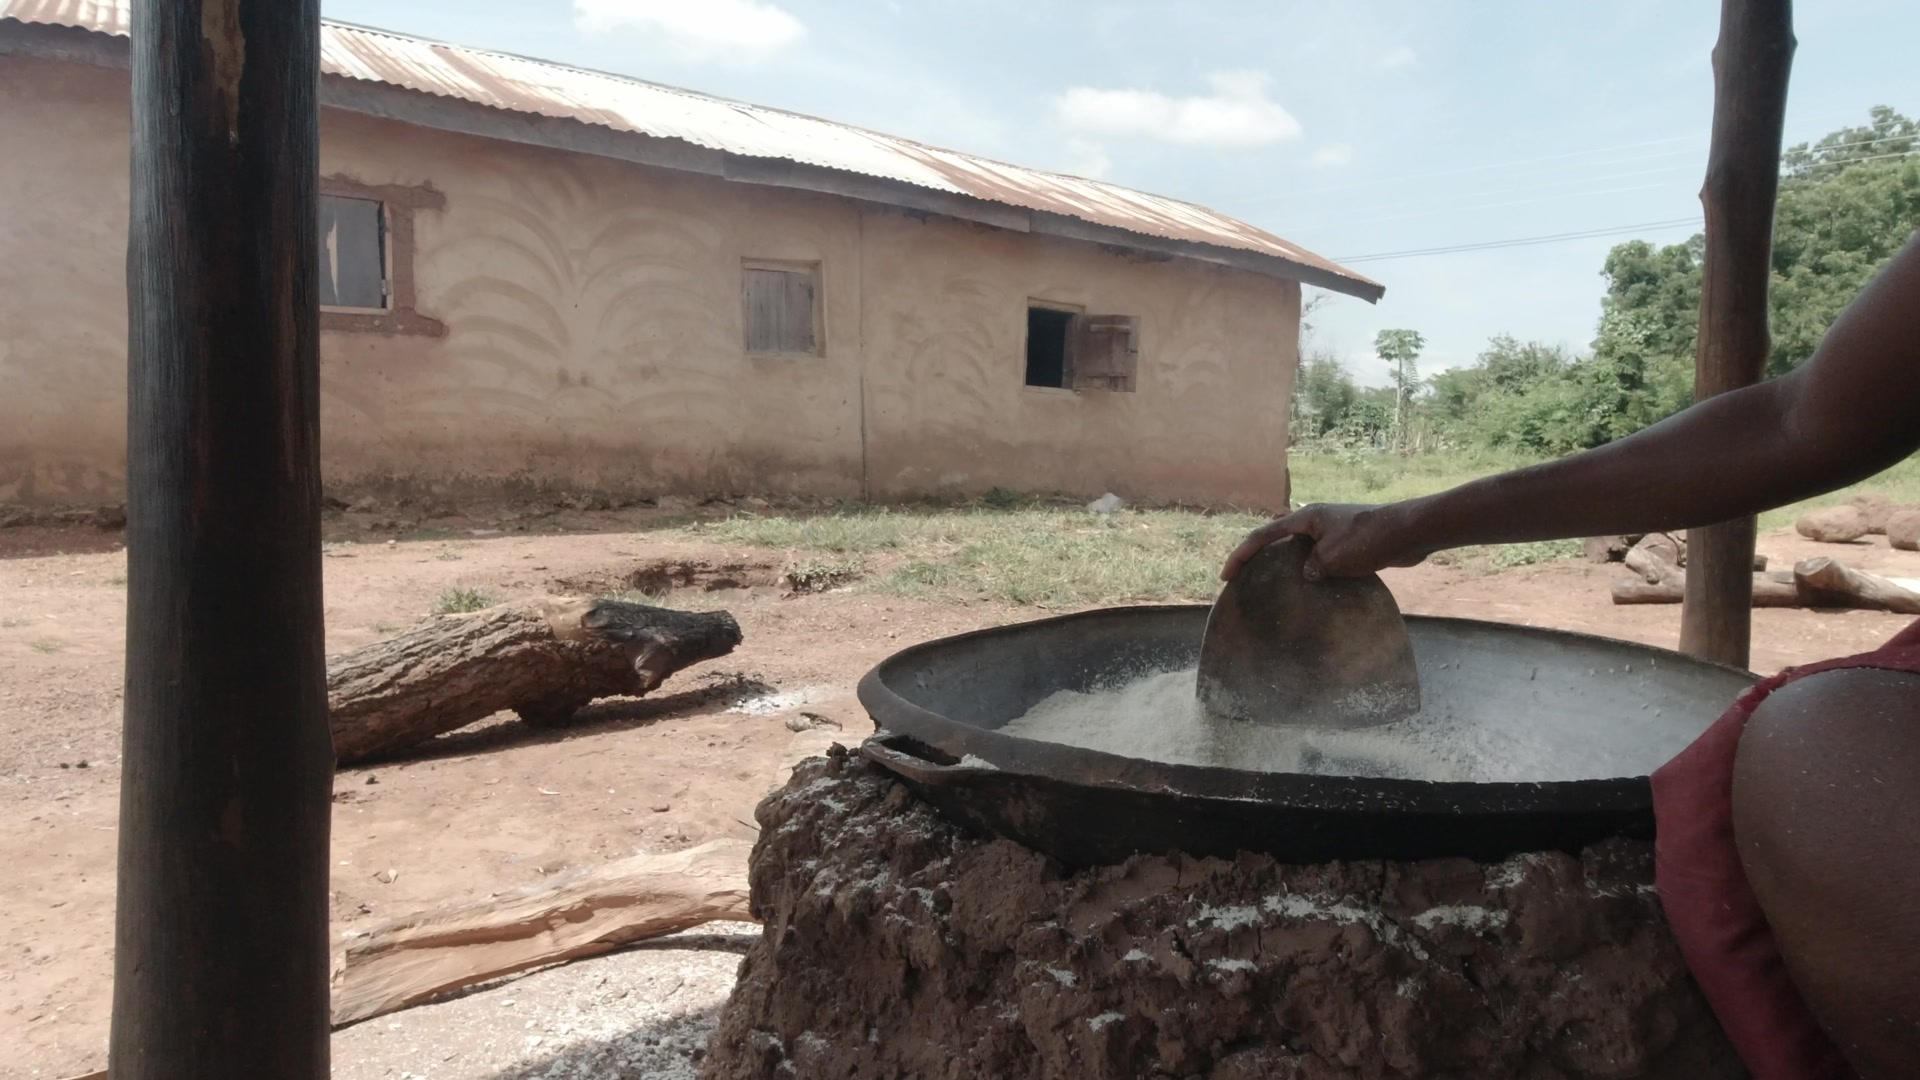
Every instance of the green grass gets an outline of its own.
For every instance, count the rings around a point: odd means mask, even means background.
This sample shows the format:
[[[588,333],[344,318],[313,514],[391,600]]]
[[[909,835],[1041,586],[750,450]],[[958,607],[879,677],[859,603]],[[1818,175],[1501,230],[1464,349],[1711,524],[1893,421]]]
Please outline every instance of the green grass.
[[[31,619],[23,617],[6,617],[0,619],[0,628],[9,629],[17,628],[26,626],[31,623]]]
[[[849,585],[866,576],[866,568],[862,559],[830,556],[808,558],[789,567],[783,575],[789,588],[795,594],[817,593]]]
[[[1295,503],[1326,502],[1383,503],[1435,493],[1470,480],[1530,464],[1542,459],[1494,452],[1452,452],[1403,456],[1381,453],[1333,452],[1303,453],[1297,449],[1289,455]],[[1761,529],[1788,527],[1810,510],[1844,503],[1862,492],[1881,492],[1897,503],[1920,505],[1920,459],[1917,455],[1860,484],[1765,513],[1760,518]],[[1506,562],[1502,565],[1522,565],[1527,563]]]
[[[480,589],[471,587],[454,587],[443,591],[436,600],[433,613],[442,615],[473,612],[492,606],[500,602],[499,598],[490,593]]]
[[[29,642],[29,647],[44,654],[52,654],[60,651],[65,647],[65,643],[56,639],[42,638]]]
[[[820,514],[744,514],[721,520],[659,527],[695,539],[791,552],[798,574],[830,576],[829,567],[856,566],[873,570],[858,587],[894,594],[1054,608],[1133,603],[1207,601],[1216,593],[1219,562],[1262,517],[1244,513],[1202,514],[1183,510],[1129,509],[1104,517],[1086,512],[1077,501],[1063,505],[997,490],[969,505],[850,506]],[[1294,502],[1386,502],[1430,494],[1482,476],[1533,463],[1534,458],[1469,451],[1408,456],[1327,452],[1292,455]],[[1494,572],[1579,556],[1579,542],[1568,540],[1465,549],[1443,554],[1436,561]],[[1920,462],[1907,461],[1868,483],[1763,516],[1762,527],[1789,525],[1808,508],[1842,502],[1863,490],[1882,491],[1897,502],[1920,503]]]
[[[986,600],[1045,607],[1210,599],[1219,586],[1216,577],[1221,559],[1262,518],[1243,514],[1207,516],[1185,511],[1126,511],[1104,518],[1079,508],[1039,505],[1024,499],[1021,509],[997,509],[983,505],[955,508],[852,508],[813,517],[743,516],[687,529],[697,539],[839,556],[893,556],[890,567],[867,586],[895,594]]]
[[[1288,455],[1295,505],[1311,503],[1386,503],[1435,493],[1468,481],[1537,462],[1538,458],[1487,451],[1445,452],[1415,455],[1349,451],[1303,451],[1297,448]]]

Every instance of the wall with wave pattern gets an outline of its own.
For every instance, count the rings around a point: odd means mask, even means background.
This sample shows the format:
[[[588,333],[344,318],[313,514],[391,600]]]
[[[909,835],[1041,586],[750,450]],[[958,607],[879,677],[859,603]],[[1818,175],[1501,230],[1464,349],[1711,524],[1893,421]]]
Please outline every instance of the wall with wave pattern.
[[[0,189],[7,209],[0,217],[0,502],[116,502],[124,489],[126,410],[126,255],[129,179],[129,74],[10,56],[0,57]]]
[[[1074,242],[874,209],[863,222],[870,486],[877,497],[934,492],[978,492],[994,487],[1263,507],[1284,507],[1288,404],[1296,365],[1300,295],[1297,283],[1189,261],[1153,260]],[[1091,314],[1139,315],[1141,342],[1135,393],[1035,391],[1023,386],[1027,299],[1078,305]]]
[[[322,334],[322,453],[330,485],[392,480],[438,487],[508,484],[646,492],[789,492],[842,496],[976,493],[994,487],[1273,507],[1285,497],[1285,422],[1297,351],[1298,285],[1221,267],[1112,252],[1091,244],[1019,234],[812,193],[762,187],[327,111],[322,117],[322,172],[371,184],[433,185],[446,207],[416,213],[416,308],[449,328],[444,338],[329,331]],[[0,189],[31,212],[0,215],[0,502],[117,499],[124,483],[127,73],[11,57],[0,68],[0,147],[33,147],[32,154],[0,153]],[[1137,393],[1036,392],[1023,387],[1026,300],[1030,296],[1143,319]],[[742,345],[741,259],[819,261],[824,281],[825,355],[803,358],[748,357]]]
[[[323,134],[324,171],[371,184],[431,184],[445,194],[446,207],[416,215],[417,309],[448,326],[445,339],[330,332],[323,335],[323,437],[330,479],[393,475],[646,491],[785,491],[841,495],[860,493],[858,210],[844,199],[761,189],[583,155],[430,131],[360,116],[328,114]],[[744,257],[820,262],[825,300],[825,355],[796,358],[749,357],[743,346],[741,284]]]

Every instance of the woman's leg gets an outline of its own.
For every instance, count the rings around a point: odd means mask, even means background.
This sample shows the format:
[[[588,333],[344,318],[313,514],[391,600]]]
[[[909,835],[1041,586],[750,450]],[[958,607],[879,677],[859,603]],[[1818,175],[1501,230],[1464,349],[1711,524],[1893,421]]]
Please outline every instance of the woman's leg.
[[[1841,1051],[1868,1080],[1920,1075],[1920,675],[1862,668],[1828,671],[1795,681],[1774,692],[1755,711],[1740,739],[1732,793],[1734,832],[1747,875],[1795,984]]]

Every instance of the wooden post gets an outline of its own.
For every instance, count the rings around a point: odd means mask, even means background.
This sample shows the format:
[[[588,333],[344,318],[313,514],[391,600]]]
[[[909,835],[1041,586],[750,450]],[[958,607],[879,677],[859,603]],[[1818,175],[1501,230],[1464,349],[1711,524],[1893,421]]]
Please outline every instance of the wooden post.
[[[1768,300],[1771,240],[1785,104],[1794,47],[1790,0],[1722,0],[1720,35],[1713,52],[1715,99],[1709,159],[1701,195],[1705,216],[1705,253],[1696,358],[1696,401],[1756,383],[1763,377],[1769,349]],[[1689,560],[1680,649],[1701,658],[1745,667],[1750,656],[1752,565],[1756,532],[1754,517],[1689,531]]]
[[[131,207],[129,249],[128,627],[110,1076],[118,1080],[178,1080],[185,1077],[320,1080],[328,1075],[328,838],[332,757],[326,708],[319,545],[316,229],[318,0],[143,0],[133,5]]]

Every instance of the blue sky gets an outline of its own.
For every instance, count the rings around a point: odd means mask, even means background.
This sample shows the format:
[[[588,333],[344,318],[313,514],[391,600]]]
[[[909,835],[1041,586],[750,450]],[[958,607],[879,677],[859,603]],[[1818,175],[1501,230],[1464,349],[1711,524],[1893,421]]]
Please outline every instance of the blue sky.
[[[1710,120],[1717,3],[1637,0],[1582,4],[1522,2],[1070,3],[1053,0],[418,0],[401,5],[363,0],[322,0],[327,17],[611,71],[811,114],[1032,166],[1078,173],[1211,205],[1333,258],[1695,220]],[[1333,296],[1319,312],[1312,346],[1334,351],[1364,383],[1384,383],[1385,367],[1370,351],[1377,329],[1410,326],[1428,338],[1424,372],[1468,362],[1498,332],[1585,348],[1597,323],[1602,261],[1609,246],[1637,235],[1672,243],[1696,228],[1684,223],[1564,242],[1352,264],[1388,287],[1379,306]],[[1788,144],[1862,121],[1874,103],[1920,112],[1911,43],[1920,38],[1920,6],[1892,0],[1816,0],[1796,5],[1797,50],[1787,121]]]

